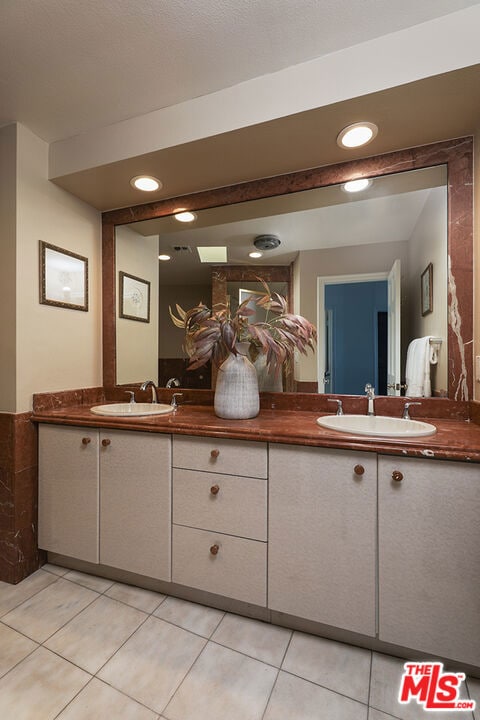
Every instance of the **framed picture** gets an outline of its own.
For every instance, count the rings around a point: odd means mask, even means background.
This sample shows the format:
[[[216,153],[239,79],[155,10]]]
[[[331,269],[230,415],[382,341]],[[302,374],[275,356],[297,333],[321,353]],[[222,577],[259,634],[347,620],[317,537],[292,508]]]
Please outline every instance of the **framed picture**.
[[[119,271],[119,296],[120,300],[119,315],[122,318],[149,323],[150,321],[150,281]]]
[[[433,308],[433,266],[431,262],[421,275],[421,307],[422,317],[432,312]]]
[[[80,255],[53,245],[40,241],[40,303],[53,306],[84,311],[88,311],[88,259]]]

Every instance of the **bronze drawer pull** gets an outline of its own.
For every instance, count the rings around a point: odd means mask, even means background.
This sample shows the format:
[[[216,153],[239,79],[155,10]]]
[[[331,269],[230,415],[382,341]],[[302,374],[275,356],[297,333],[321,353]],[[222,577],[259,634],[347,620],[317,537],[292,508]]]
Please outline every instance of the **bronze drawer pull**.
[[[218,457],[221,452],[217,449],[213,449],[210,454],[213,459],[219,458]]]
[[[354,472],[357,476],[361,476],[364,474],[365,470],[363,466],[359,464],[356,464],[354,468]]]
[[[86,446],[87,445],[91,442],[91,438],[87,437],[83,437],[85,438],[82,438],[82,444]]]
[[[218,494],[219,490],[220,489],[218,484],[214,484],[210,489],[211,494],[215,496]]]
[[[111,444],[111,440],[107,438],[102,440],[102,446],[105,447],[109,446]]]
[[[219,546],[216,544],[214,544],[214,545],[210,547],[210,553],[215,556],[216,555],[217,555],[219,550]]]
[[[403,479],[403,475],[400,471],[396,470],[395,469],[392,473],[392,479],[396,482],[401,482]]]

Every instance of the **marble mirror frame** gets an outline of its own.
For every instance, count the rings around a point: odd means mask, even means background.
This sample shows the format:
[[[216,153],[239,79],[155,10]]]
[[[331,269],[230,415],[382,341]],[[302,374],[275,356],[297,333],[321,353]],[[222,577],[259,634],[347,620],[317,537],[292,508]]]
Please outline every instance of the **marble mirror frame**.
[[[239,184],[212,190],[106,212],[102,214],[103,350],[103,380],[105,389],[116,388],[116,297],[115,226],[173,214],[179,207],[194,211],[338,184],[358,177],[375,177],[441,165],[447,165],[448,223],[448,394],[449,400],[466,401],[473,398],[473,137],[466,137],[393,152],[381,155]]]

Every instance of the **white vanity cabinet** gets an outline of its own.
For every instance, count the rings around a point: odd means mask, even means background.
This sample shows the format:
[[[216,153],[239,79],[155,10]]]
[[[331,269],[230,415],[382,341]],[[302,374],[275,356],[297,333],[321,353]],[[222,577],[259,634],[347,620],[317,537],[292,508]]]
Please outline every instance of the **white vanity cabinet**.
[[[377,459],[375,454],[308,447],[272,444],[269,453],[269,528],[268,603],[270,609],[370,636],[376,636],[376,513]]]
[[[170,580],[171,534],[171,436],[116,430],[102,430],[50,425],[39,425],[39,548],[84,561],[102,564],[162,580]]]
[[[173,513],[172,582],[261,606],[266,606],[267,521],[267,447],[265,443],[210,438],[173,436]]]
[[[378,470],[379,484],[379,640],[480,666],[480,465],[448,461],[379,456]]]

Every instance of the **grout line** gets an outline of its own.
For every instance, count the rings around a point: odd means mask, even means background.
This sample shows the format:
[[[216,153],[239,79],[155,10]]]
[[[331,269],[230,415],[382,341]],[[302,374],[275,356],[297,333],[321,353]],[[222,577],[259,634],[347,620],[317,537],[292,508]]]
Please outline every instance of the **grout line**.
[[[88,686],[93,681],[94,677],[92,675],[89,680],[87,682],[70,700],[54,717],[53,720],[56,720],[71,704]]]
[[[373,651],[370,651],[370,660],[369,677],[368,688],[367,703],[370,707],[371,686],[372,682],[373,661]]]
[[[182,679],[170,697],[160,713],[160,717],[164,715],[168,719],[165,714],[167,710],[169,704],[170,704],[181,687],[197,662],[204,652],[208,645],[210,641],[205,639],[205,644],[200,652],[189,667]]]
[[[0,620],[4,620],[2,619],[11,612],[16,609],[25,602],[29,600],[41,592],[49,587],[54,585],[60,578],[60,576],[56,576],[52,573],[48,573],[57,579],[54,582],[50,583],[44,587],[41,588],[22,600],[14,606],[13,606],[8,610],[0,616]],[[15,587],[17,586],[12,586]]]
[[[263,720],[267,711],[268,707],[278,680],[281,671],[278,667],[278,671],[274,681],[265,705],[265,707],[261,717],[261,720]]]
[[[283,655],[279,668],[282,669],[289,649],[293,639],[294,633],[296,631],[291,630],[290,633],[290,637]]]
[[[283,669],[282,668],[282,672],[302,680],[308,683],[317,687],[320,687],[334,694],[347,699],[355,702],[361,705],[368,707],[368,703],[353,697],[340,692],[329,687],[308,679],[290,671]]]

